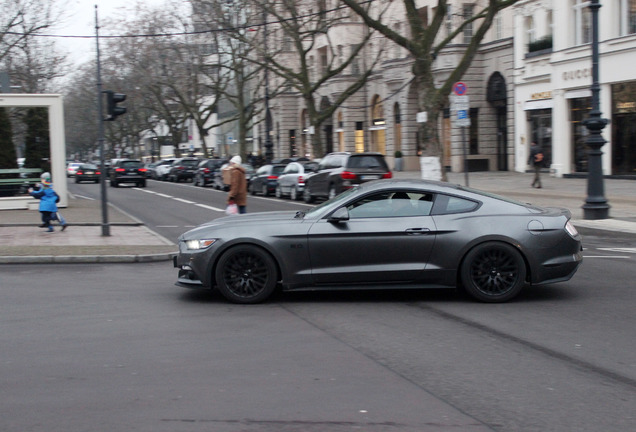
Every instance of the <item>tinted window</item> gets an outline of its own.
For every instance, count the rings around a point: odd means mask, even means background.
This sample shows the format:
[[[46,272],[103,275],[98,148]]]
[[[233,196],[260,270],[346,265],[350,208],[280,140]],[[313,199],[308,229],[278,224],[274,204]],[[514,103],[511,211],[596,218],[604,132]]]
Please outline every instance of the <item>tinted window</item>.
[[[182,165],[190,167],[193,167],[197,165],[198,164],[198,160],[194,159],[190,160],[184,160],[182,161]]]
[[[81,169],[88,170],[96,170],[98,169],[96,165],[88,164],[83,164],[85,165],[81,165]]]
[[[428,216],[431,212],[433,201],[433,195],[429,193],[425,193],[401,191],[388,191],[367,196],[356,202],[348,206],[351,219],[360,218],[399,217],[424,216]]]
[[[283,172],[285,168],[285,166],[283,165],[279,165],[277,166],[273,166],[272,170],[272,174],[275,175],[281,175]]]
[[[122,161],[119,165],[120,167],[127,168],[140,168],[144,165],[139,161]]]
[[[350,168],[373,168],[388,169],[384,159],[380,156],[369,155],[357,156],[352,155],[349,159],[347,166]]]
[[[474,211],[479,205],[479,203],[474,201],[459,197],[439,194],[436,199],[433,213],[437,215],[466,212]]]

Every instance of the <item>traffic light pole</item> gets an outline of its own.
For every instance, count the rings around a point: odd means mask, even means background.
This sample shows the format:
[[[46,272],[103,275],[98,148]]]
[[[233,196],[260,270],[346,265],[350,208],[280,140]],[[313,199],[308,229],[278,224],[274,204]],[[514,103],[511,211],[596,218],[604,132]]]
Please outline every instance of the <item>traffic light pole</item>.
[[[110,236],[110,228],[108,220],[107,193],[106,182],[106,169],[104,155],[104,125],[103,104],[100,60],[99,37],[98,12],[97,14],[98,6],[95,4],[95,20],[96,42],[97,70],[97,88],[98,110],[98,139],[100,155],[100,172],[101,198],[102,220],[102,236]]]

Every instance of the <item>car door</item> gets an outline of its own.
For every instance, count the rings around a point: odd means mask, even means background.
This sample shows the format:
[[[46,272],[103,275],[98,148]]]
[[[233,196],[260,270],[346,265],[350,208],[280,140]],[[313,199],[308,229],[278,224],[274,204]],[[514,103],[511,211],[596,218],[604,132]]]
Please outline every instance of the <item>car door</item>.
[[[436,237],[436,226],[430,214],[433,195],[413,192],[406,192],[409,198],[405,204],[410,207],[396,210],[398,202],[393,196],[396,191],[372,194],[346,206],[350,219],[337,222],[324,218],[313,224],[308,235],[308,244],[314,280],[316,284],[332,284],[336,285],[370,283],[413,283],[425,279],[425,271]]]

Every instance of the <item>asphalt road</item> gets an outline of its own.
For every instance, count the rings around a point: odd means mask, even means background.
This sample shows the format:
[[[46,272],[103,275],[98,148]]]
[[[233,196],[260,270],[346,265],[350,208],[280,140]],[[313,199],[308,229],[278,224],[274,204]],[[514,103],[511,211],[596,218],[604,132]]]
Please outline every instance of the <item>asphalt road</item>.
[[[176,275],[170,264],[42,265],[0,266],[0,351],[1,431],[10,431],[276,431],[554,431],[636,431],[636,323],[634,290],[636,250],[634,238],[589,235],[585,236],[585,261],[572,281],[524,291],[513,303],[491,305],[476,303],[453,291],[282,293],[263,305],[243,306],[228,304],[217,293],[188,291],[173,285]],[[181,201],[179,214],[170,219],[172,198],[122,187],[111,194],[114,201],[131,196],[159,222],[181,227],[206,219],[212,210]],[[224,194],[156,182],[148,191],[179,197],[191,202],[200,192],[211,207],[222,206]],[[249,202],[250,209],[302,204],[256,199]]]

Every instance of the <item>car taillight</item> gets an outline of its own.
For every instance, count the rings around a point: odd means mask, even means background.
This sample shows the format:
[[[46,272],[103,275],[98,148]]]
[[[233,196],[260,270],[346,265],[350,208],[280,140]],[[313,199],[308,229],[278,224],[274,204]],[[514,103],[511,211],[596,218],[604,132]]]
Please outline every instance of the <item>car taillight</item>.
[[[269,180],[277,180],[278,176],[274,175],[271,175],[266,178]]]
[[[209,168],[206,168],[202,171],[206,174],[209,174],[211,172]]]
[[[83,175],[83,172],[79,170],[76,172],[76,174],[81,175]]]
[[[148,170],[145,168],[141,168],[137,171],[141,172],[145,172]]]
[[[297,182],[298,180],[298,184],[304,184],[304,178],[301,176],[299,176]]]
[[[99,175],[102,173],[99,171],[97,171],[96,174]]]
[[[340,174],[340,175],[342,179],[347,180],[353,180],[357,178],[357,175],[354,173],[347,171],[345,171]]]
[[[392,178],[392,172],[388,171],[390,172],[385,173],[382,177],[384,179],[388,179]]]
[[[118,172],[125,172],[125,169],[123,168],[116,168],[115,171]]]

